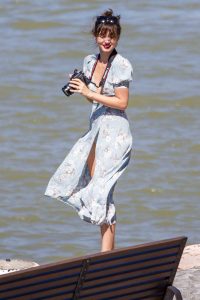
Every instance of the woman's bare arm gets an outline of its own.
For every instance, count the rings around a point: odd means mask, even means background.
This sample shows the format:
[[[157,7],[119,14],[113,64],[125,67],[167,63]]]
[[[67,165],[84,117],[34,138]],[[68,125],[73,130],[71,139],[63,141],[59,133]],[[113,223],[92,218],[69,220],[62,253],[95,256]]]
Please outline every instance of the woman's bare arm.
[[[73,79],[70,83],[71,90],[72,92],[79,93],[86,97],[90,102],[95,101],[109,107],[118,109],[122,110],[126,109],[128,105],[129,93],[129,89],[125,87],[121,87],[115,88],[115,96],[108,96],[97,93],[92,91],[79,79]]]

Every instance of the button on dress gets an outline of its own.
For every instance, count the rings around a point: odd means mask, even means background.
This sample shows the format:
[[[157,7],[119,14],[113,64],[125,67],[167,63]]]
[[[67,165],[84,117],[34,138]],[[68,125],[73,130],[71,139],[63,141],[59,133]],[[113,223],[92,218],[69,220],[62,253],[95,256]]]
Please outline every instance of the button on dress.
[[[125,111],[111,108],[100,104],[94,101],[92,107],[92,111],[90,116],[89,129],[75,144],[50,180],[44,195],[60,200],[74,208],[77,212],[81,219],[93,224],[100,225],[105,223],[110,225],[116,223],[116,211],[113,199],[113,192],[117,181],[126,168],[130,159],[132,147],[132,136],[130,130],[129,123]],[[115,96],[114,89],[117,87],[121,88],[128,87],[129,83],[132,79],[132,67],[129,61],[119,54],[117,54],[113,61],[106,80],[102,93],[108,96]],[[89,55],[84,59],[83,68],[84,73],[89,79],[93,67],[97,59],[98,55]],[[93,177],[91,178],[87,164],[87,160],[91,149],[94,143],[96,143],[95,158],[95,168]],[[91,82],[88,86],[91,90],[95,91],[95,85]]]

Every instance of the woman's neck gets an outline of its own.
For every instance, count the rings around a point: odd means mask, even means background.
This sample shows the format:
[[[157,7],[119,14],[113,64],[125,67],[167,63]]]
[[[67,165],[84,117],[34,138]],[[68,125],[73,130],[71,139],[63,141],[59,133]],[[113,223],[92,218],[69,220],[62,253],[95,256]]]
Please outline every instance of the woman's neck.
[[[100,51],[100,54],[99,61],[104,64],[107,64],[110,56],[112,54],[110,53],[104,53]]]
[[[107,53],[100,51],[99,60],[99,62],[103,64],[107,64],[109,59],[113,53],[114,54],[116,55],[117,54],[116,49],[113,49],[112,52],[108,53]]]

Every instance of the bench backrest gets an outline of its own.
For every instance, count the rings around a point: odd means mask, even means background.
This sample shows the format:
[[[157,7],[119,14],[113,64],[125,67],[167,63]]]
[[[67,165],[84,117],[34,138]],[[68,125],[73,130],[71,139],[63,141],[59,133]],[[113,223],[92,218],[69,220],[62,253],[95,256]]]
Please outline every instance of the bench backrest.
[[[94,254],[41,266],[0,276],[0,299],[28,300],[57,299],[73,300],[77,299],[96,300],[110,300],[114,299],[127,300],[139,299],[158,300],[163,299],[167,286],[172,285],[176,272],[187,239],[185,236],[176,238],[129,247],[108,252]]]

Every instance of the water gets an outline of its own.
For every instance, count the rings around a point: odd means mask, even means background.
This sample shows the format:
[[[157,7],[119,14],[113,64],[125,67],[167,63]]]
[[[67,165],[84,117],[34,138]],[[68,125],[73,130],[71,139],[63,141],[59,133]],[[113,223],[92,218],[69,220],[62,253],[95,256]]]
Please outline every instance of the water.
[[[108,8],[107,1],[36,1],[9,0],[0,2],[0,67],[1,72],[0,93],[1,106],[0,127],[1,157],[0,174],[1,200],[0,223],[0,258],[18,258],[34,260],[41,263],[54,261],[65,258],[99,251],[99,228],[81,221],[71,208],[55,200],[46,199],[43,194],[49,179],[76,140],[87,130],[91,105],[78,96],[65,97],[61,90],[67,79],[68,74],[76,67],[81,68],[83,56],[97,51],[95,43],[89,33],[95,16]],[[187,1],[134,1],[110,1],[108,5],[121,14],[123,29],[118,51],[132,62],[134,69],[134,79],[131,89],[130,105],[127,111],[134,136],[134,154],[128,169],[119,182],[114,195],[118,213],[117,238],[117,247],[121,247],[180,235],[187,235],[190,243],[199,243],[200,211],[200,192],[199,188],[200,168],[199,110],[200,106],[199,93],[200,34],[198,28],[200,13],[200,2],[195,0]]]

